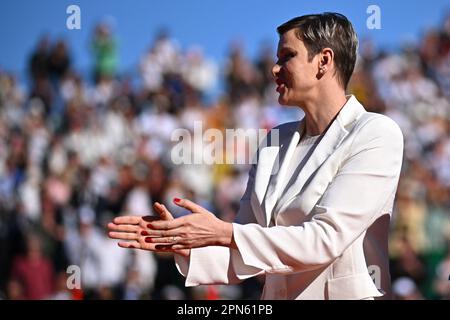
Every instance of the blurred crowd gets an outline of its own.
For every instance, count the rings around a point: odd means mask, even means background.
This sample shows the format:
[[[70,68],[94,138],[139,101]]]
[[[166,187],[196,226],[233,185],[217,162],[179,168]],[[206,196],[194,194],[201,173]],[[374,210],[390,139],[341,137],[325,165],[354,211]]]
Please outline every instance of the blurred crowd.
[[[0,299],[258,299],[264,278],[254,278],[233,286],[205,286],[185,288],[183,279],[176,269],[171,254],[122,249],[106,235],[106,223],[123,214],[153,215],[152,202],[163,202],[176,217],[187,213],[172,204],[173,197],[188,198],[202,205],[226,221],[233,221],[247,181],[248,166],[240,164],[174,164],[170,152],[176,143],[171,135],[175,129],[184,128],[192,132],[194,122],[201,121],[203,129],[216,128],[224,132],[228,128],[269,129],[280,123],[297,119],[302,115],[300,110],[279,107],[271,72],[275,59],[274,44],[264,44],[254,61],[246,56],[243,44],[232,43],[225,64],[220,66],[206,57],[201,47],[182,48],[165,30],[158,33],[138,63],[138,71],[130,75],[119,74],[118,46],[113,30],[106,24],[99,24],[94,31],[91,45],[93,65],[91,75],[85,78],[78,73],[66,41],[42,37],[28,59],[28,85],[23,87],[14,74],[0,70]],[[436,29],[426,31],[417,45],[406,44],[397,52],[383,52],[369,40],[361,40],[357,65],[348,90],[358,98],[369,111],[387,114],[401,126],[405,139],[405,154],[402,174],[393,215],[390,243],[391,271],[394,294],[397,299],[450,299],[450,16]],[[208,94],[220,82],[224,87],[216,98],[208,100]],[[246,147],[223,150],[227,154],[248,152]],[[77,266],[79,273],[68,272],[68,266]],[[81,288],[67,284],[77,284],[77,275],[81,282]]]

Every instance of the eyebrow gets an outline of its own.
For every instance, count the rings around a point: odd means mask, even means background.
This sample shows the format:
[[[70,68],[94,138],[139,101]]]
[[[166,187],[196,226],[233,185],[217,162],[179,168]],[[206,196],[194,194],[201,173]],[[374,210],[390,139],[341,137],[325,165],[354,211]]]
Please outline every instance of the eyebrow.
[[[281,53],[290,52],[295,52],[295,49],[292,48],[288,46],[284,46],[278,49],[280,50],[277,51],[277,55],[278,59]]]

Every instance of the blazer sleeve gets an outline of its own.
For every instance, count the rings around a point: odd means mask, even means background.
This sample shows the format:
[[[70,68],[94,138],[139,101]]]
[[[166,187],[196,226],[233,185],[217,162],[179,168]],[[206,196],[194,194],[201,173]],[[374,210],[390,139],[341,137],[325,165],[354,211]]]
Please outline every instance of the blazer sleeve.
[[[210,246],[206,247],[191,249],[190,257],[183,257],[179,255],[175,255],[175,263],[178,270],[182,275],[186,277],[185,286],[194,286],[202,284],[233,284],[241,282],[242,280],[264,272],[263,270],[251,266],[245,265],[241,256],[238,250],[220,246]],[[256,165],[252,165],[250,170],[246,189],[243,196],[240,201],[240,207],[235,220],[242,224],[257,223],[251,208],[251,194],[254,187],[254,183],[256,170]],[[241,275],[237,277],[234,265],[238,265]]]
[[[299,226],[278,226],[267,228],[254,224],[243,225],[233,224],[233,234],[236,245],[245,265],[271,273],[290,273],[311,270],[332,262],[344,252],[382,213],[392,196],[396,191],[401,168],[403,153],[403,136],[397,124],[387,117],[381,116],[370,120],[355,135],[349,156],[345,158],[336,175],[313,210],[311,219]],[[235,268],[236,276],[245,275],[247,270]]]

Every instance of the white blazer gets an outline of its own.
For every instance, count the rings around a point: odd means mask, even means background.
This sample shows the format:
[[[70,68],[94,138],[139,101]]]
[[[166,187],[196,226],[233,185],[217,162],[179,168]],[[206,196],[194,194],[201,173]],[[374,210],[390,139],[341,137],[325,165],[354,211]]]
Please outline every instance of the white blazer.
[[[193,249],[189,258],[175,257],[177,268],[186,278],[186,286],[205,284],[231,284],[256,275],[265,274],[265,285],[261,299],[369,299],[377,297],[390,298],[391,294],[388,254],[388,239],[389,223],[401,168],[403,152],[403,136],[397,124],[386,116],[367,112],[354,96],[350,97],[292,184],[281,195],[277,188],[284,180],[292,178],[292,172],[285,172],[304,126],[304,120],[279,125],[279,143],[274,145],[270,143],[258,150],[258,162],[251,167],[246,191],[242,199],[237,217],[238,223],[233,223],[233,236],[238,250],[215,246]],[[273,128],[268,136],[273,135]]]

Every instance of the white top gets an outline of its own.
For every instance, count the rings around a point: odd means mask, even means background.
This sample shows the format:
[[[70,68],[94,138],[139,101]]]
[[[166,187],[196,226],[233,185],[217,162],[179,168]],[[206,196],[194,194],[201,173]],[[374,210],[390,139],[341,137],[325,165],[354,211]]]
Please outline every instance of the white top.
[[[319,139],[320,135],[310,136],[305,134],[300,140],[295,149],[287,170],[290,175],[292,172],[292,178],[289,180],[285,179],[281,187],[281,191],[280,196],[284,193],[284,190],[288,187],[294,182],[298,175],[301,170],[314,150],[320,140]]]

